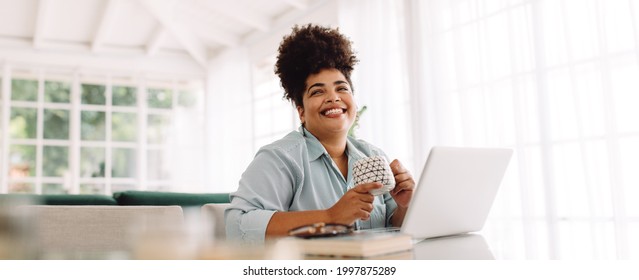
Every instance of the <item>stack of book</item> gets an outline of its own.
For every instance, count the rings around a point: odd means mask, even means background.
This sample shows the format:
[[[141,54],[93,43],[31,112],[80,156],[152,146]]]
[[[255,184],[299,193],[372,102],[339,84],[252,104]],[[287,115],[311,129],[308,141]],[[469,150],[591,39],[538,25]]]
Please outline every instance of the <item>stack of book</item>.
[[[329,237],[308,238],[288,237],[279,241],[287,246],[296,247],[303,254],[307,256],[322,256],[339,257],[368,258],[408,252],[412,250],[413,246],[412,236],[396,232],[377,232],[357,231],[349,234]]]

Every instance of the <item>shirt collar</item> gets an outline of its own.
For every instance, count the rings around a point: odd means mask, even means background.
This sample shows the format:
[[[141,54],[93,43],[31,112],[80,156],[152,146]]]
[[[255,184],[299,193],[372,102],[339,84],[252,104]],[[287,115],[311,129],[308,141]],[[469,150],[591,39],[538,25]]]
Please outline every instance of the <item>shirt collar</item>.
[[[326,154],[328,157],[328,153],[324,147],[316,137],[302,126],[300,126],[299,130],[305,138],[308,150],[309,158],[311,160],[315,160],[319,158],[322,154]],[[346,145],[346,153],[349,158],[349,162],[353,162],[362,158],[366,156],[355,147],[351,141],[351,139],[347,138]]]
[[[299,130],[302,135],[304,136],[308,150],[309,159],[311,160],[315,160],[319,158],[322,154],[327,154],[327,152],[324,147],[316,137],[302,126],[300,126]]]

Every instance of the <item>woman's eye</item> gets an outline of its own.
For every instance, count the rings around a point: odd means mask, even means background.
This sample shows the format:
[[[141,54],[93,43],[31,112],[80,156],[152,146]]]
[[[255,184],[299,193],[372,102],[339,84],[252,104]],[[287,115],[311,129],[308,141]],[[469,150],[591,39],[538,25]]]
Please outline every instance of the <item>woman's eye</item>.
[[[317,91],[312,91],[310,94],[311,96],[321,93],[321,90],[315,90]]]
[[[340,87],[339,89],[338,87],[338,91],[348,91],[348,88],[344,87]]]

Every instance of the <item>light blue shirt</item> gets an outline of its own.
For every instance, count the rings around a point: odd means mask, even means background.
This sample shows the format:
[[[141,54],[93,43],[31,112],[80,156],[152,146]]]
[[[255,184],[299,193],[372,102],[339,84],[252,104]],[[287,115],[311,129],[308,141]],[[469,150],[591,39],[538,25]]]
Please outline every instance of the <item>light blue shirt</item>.
[[[277,211],[298,211],[327,209],[334,205],[352,186],[352,167],[357,160],[363,157],[379,155],[386,157],[380,149],[366,142],[349,137],[347,140],[346,153],[348,157],[348,173],[345,179],[319,140],[301,126],[299,131],[293,131],[281,139],[261,148],[240,179],[238,190],[230,195],[231,204],[225,213],[227,238],[252,243],[263,243],[265,236],[266,228],[273,214]],[[369,220],[358,222],[361,228],[375,228],[389,226],[391,217],[397,206],[395,202],[389,194],[377,196],[374,201],[374,209]]]

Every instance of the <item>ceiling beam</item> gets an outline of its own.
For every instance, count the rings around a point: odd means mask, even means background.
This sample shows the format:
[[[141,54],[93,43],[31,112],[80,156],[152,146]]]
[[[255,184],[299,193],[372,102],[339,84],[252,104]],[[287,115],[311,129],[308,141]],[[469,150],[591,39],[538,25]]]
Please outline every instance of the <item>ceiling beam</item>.
[[[256,12],[252,10],[242,9],[238,8],[234,8],[233,2],[228,2],[221,4],[221,3],[202,0],[198,0],[197,3],[202,6],[206,9],[213,12],[218,13],[240,23],[262,31],[268,31],[270,27],[271,23],[271,19],[268,17]]]
[[[156,54],[160,48],[166,37],[167,33],[166,29],[162,26],[158,26],[154,32],[152,36],[146,46],[146,52],[148,56],[152,56]]]
[[[41,45],[43,40],[44,32],[48,15],[50,4],[50,0],[40,0],[38,6],[37,10],[37,14],[35,18],[35,28],[33,38],[33,42],[34,48],[39,48]]]
[[[308,2],[305,0],[281,0],[284,2],[300,10],[304,10],[308,8]]]
[[[117,7],[119,0],[108,0],[103,10],[102,17],[99,24],[92,43],[92,52],[98,52],[101,46],[110,32],[112,28],[116,14]]]
[[[187,51],[190,55],[197,63],[206,68],[208,59],[207,48],[191,30],[178,22],[175,19],[174,13],[177,2],[174,0],[138,0],[152,16],[156,18],[165,29],[175,37],[178,41]]]

